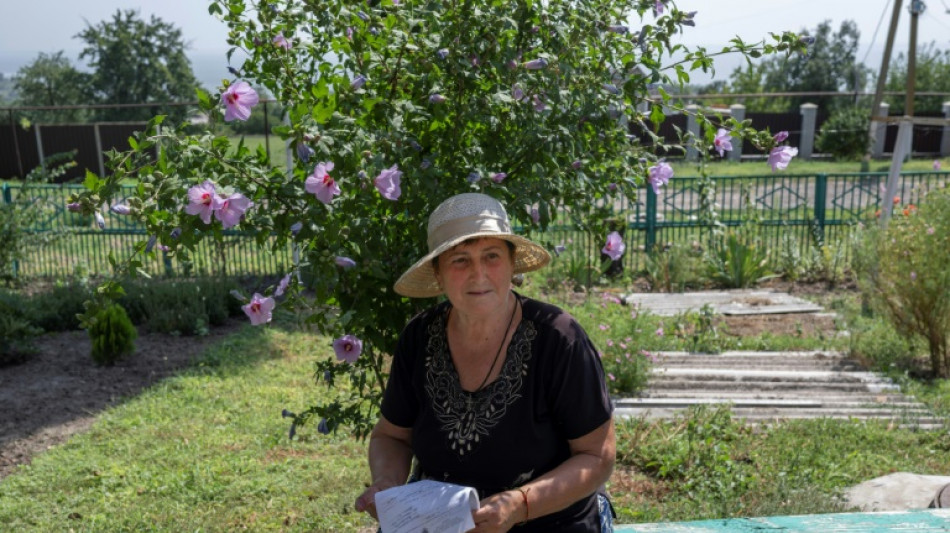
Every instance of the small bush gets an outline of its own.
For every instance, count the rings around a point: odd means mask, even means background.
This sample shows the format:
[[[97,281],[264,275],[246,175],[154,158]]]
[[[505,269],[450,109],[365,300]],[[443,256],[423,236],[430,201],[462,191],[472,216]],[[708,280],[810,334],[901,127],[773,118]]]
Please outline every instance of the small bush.
[[[153,280],[128,282],[124,284],[125,296],[119,301],[128,311],[133,322],[145,326],[149,331],[181,335],[197,335],[206,334],[209,326],[222,325],[228,317],[241,313],[240,302],[230,295],[230,290],[236,287],[232,281],[207,278],[184,280],[160,281]]]
[[[626,395],[636,394],[646,387],[652,366],[654,355],[648,351],[650,345],[642,339],[648,335],[643,332],[648,330],[652,333],[652,318],[646,313],[640,313],[627,306],[621,305],[618,297],[604,293],[597,316],[602,320],[594,325],[588,321],[596,315],[580,309],[572,310],[589,335],[595,347],[600,350],[601,360],[606,374],[608,390],[611,394]],[[591,301],[586,306],[594,305]]]
[[[560,245],[550,266],[545,273],[547,280],[548,289],[556,289],[563,285],[569,285],[571,290],[580,291],[600,283],[602,275],[599,264],[579,240],[577,243],[569,241],[564,245]]]
[[[111,304],[100,311],[96,316],[94,322],[88,331],[91,340],[92,348],[91,354],[94,361],[101,365],[112,365],[118,360],[134,353],[134,342],[137,337],[137,332],[126,312],[120,305]]]
[[[875,227],[866,230],[864,244],[857,248],[855,266],[861,286],[874,309],[890,320],[896,330],[907,337],[918,337],[927,343],[930,354],[931,372],[935,377],[950,378],[950,271],[947,267],[950,263],[950,189],[938,189],[926,195],[919,209],[911,205],[903,207],[895,206],[894,217],[885,230]]]
[[[18,364],[23,362],[35,352],[30,340],[40,333],[39,329],[31,325],[28,319],[24,314],[25,303],[19,295],[12,292],[0,291],[0,367],[13,364]]]
[[[29,319],[36,326],[47,332],[76,330],[81,329],[77,315],[85,311],[84,302],[92,298],[92,291],[86,286],[79,283],[72,283],[67,285],[57,286],[48,291],[35,294],[29,299]]]
[[[870,120],[868,111],[858,107],[850,107],[836,110],[823,125],[816,141],[816,146],[819,152],[831,154],[837,159],[853,159],[864,155],[867,149]]]
[[[657,246],[647,255],[646,264],[646,275],[652,291],[675,292],[683,292],[688,287],[698,285],[700,280],[697,255],[687,246],[680,244],[674,244],[668,247]]]
[[[855,358],[869,363],[872,368],[886,372],[914,372],[916,365],[916,355],[926,351],[919,339],[910,339],[896,331],[891,323],[884,318],[875,316],[858,318],[851,324],[850,347],[850,355]]]
[[[832,286],[844,278],[848,266],[847,255],[853,243],[838,243],[834,246],[826,244],[814,227],[813,236],[808,247],[802,251],[798,239],[790,233],[783,234],[776,259],[776,267],[783,277],[789,281],[826,282]]]
[[[730,231],[724,235],[715,237],[710,251],[706,255],[706,272],[709,279],[713,282],[725,288],[747,288],[774,277],[769,264],[769,254],[761,239],[748,230]]]

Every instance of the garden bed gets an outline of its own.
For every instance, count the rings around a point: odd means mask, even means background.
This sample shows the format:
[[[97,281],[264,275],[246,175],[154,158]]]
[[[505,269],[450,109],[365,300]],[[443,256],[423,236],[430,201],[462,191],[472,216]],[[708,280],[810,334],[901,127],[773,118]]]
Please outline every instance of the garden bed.
[[[247,323],[242,319],[230,319],[225,326],[212,328],[207,336],[187,337],[156,333],[143,333],[136,341],[136,354],[110,367],[101,367],[94,364],[90,354],[90,342],[85,330],[46,334],[36,340],[37,353],[22,364],[0,368],[0,479],[12,472],[17,465],[29,463],[32,456],[65,441],[72,435],[88,428],[98,413],[130,397],[185,368],[211,344],[222,339]]]

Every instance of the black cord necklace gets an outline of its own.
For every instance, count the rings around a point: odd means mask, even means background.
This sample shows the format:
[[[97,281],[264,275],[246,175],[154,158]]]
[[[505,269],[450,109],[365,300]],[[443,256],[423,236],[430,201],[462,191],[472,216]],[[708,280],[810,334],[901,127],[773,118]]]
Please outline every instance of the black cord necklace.
[[[516,296],[515,299],[515,304],[504,333],[499,347],[495,357],[489,370],[482,382],[472,393],[478,393],[486,384],[497,363],[503,348],[512,324],[512,323],[520,302]]]

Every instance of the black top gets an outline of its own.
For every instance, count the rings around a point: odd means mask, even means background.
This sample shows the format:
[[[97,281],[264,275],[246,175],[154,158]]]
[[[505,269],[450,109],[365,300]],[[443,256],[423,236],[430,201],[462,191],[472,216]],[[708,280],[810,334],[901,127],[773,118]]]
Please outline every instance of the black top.
[[[401,334],[381,408],[386,419],[397,426],[412,428],[412,448],[424,477],[477,488],[480,498],[520,486],[549,471],[570,457],[568,440],[583,436],[610,420],[612,410],[599,357],[588,336],[572,316],[554,306],[517,295],[522,305],[522,319],[511,339],[500,376],[475,393],[462,390],[446,337],[446,322],[451,304],[445,301],[413,318]],[[511,531],[526,532],[599,532],[598,510],[595,495],[590,495],[561,511],[535,519]]]

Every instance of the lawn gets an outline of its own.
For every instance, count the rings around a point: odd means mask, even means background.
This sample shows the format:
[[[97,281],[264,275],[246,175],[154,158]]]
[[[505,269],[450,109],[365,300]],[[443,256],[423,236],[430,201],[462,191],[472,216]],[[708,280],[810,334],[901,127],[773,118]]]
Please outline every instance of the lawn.
[[[862,168],[862,161],[839,161],[825,158],[809,160],[795,158],[786,170],[777,173],[794,175],[807,174],[837,174],[867,172],[890,172],[891,159],[879,159],[870,161],[866,170]],[[760,159],[747,159],[741,162],[736,162],[714,158],[705,163],[708,175],[716,177],[733,176],[750,176],[769,175],[773,174],[764,157]],[[271,159],[274,165],[281,168],[286,168],[286,143],[275,135],[270,135],[267,140],[264,135],[243,135],[246,146],[255,151],[260,147],[266,147],[265,140],[269,141]],[[670,158],[676,176],[687,177],[700,175],[699,162],[689,162],[682,158]],[[930,158],[925,159],[919,158],[906,161],[902,167],[902,172],[915,172],[932,171],[934,159]],[[939,158],[942,168],[950,168],[950,157]]]
[[[328,338],[273,325],[255,328],[248,325],[207,351],[192,368],[99,415],[92,429],[40,455],[0,483],[0,522],[15,531],[271,531],[352,531],[373,525],[370,519],[353,511],[352,502],[369,480],[364,460],[365,444],[342,433],[321,436],[313,425],[300,428],[294,441],[288,439],[289,420],[280,417],[281,409],[297,410],[340,393],[312,380],[313,361],[333,356]],[[621,522],[704,519],[720,517],[832,512],[842,509],[833,496],[844,487],[897,470],[943,475],[950,460],[950,440],[945,433],[911,431],[882,424],[833,420],[786,423],[754,430],[733,421],[727,408],[694,410],[671,422],[632,420],[619,424],[618,468],[609,485]],[[579,300],[552,293],[548,298],[570,310],[602,344],[604,334],[627,335],[620,330],[630,317],[630,309],[594,296]],[[663,345],[653,330],[657,316],[635,319],[643,343],[650,337],[654,349],[675,347],[676,335],[669,334]],[[788,349],[815,341],[766,336],[742,339],[743,344]],[[935,405],[950,406],[950,389],[937,386],[927,399]],[[526,293],[539,294],[530,277]]]
[[[875,160],[870,161],[867,170],[863,170],[861,161],[838,161],[826,159],[803,160],[799,158],[794,158],[786,170],[777,172],[775,174],[833,174],[867,172],[890,172],[891,159]],[[742,162],[714,159],[706,163],[706,170],[708,175],[716,177],[733,176],[746,176],[769,175],[773,173],[764,158],[756,160],[747,160]],[[700,168],[698,163],[686,161],[682,159],[674,159],[671,163],[677,177],[700,176]],[[916,172],[933,171],[933,159],[913,159],[903,163],[902,172]],[[950,158],[946,157],[940,159],[942,168],[950,168]]]

